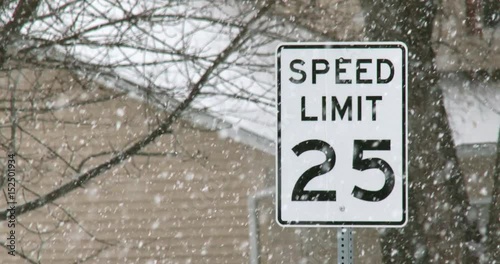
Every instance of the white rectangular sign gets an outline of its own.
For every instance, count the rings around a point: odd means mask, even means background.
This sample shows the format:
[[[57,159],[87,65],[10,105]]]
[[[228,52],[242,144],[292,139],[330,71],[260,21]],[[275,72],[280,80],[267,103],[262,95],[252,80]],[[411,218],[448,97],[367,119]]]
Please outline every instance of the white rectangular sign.
[[[360,43],[286,43],[278,46],[276,61],[277,69],[278,107],[277,182],[277,220],[280,225],[286,226],[401,227],[407,220],[407,85],[407,48],[403,42],[364,42]]]

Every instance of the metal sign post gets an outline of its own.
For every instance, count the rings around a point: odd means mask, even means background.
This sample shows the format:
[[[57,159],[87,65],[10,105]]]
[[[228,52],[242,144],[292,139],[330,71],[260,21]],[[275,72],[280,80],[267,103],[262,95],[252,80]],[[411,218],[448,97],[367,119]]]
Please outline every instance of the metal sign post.
[[[354,263],[353,259],[354,259],[353,255],[354,248],[353,239],[352,228],[339,228],[337,231],[337,248],[338,264],[352,264]]]

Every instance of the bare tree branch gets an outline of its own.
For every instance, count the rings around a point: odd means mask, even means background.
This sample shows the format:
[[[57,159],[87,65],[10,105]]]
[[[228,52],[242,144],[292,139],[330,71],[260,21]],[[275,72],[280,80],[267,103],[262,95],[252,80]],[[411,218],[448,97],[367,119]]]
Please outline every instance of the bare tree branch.
[[[14,12],[12,18],[5,26],[2,30],[2,34],[11,34],[20,31],[21,27],[33,16],[41,1],[42,0],[19,0]]]
[[[40,262],[38,261],[36,261],[31,258],[27,256],[23,253],[18,251],[15,253],[23,259],[32,264],[40,264]],[[10,250],[4,242],[0,242],[0,246],[6,249],[6,250]]]
[[[183,111],[189,108],[191,104],[199,94],[204,85],[208,82],[211,75],[225,60],[243,44],[242,41],[246,37],[252,26],[258,20],[272,7],[273,3],[265,2],[258,10],[255,14],[226,47],[214,60],[210,66],[204,72],[196,82],[191,85],[190,91],[185,99],[179,104],[170,113],[158,127],[143,138],[113,157],[109,160],[75,177],[76,179],[70,181],[60,187],[37,199],[18,206],[15,213],[19,216],[27,212],[34,210],[54,201],[88,182],[94,178],[101,175],[112,168],[121,163],[131,156],[136,154],[146,146],[162,135],[168,132],[172,124],[179,118]],[[7,211],[0,212],[0,220],[5,220],[7,216]]]

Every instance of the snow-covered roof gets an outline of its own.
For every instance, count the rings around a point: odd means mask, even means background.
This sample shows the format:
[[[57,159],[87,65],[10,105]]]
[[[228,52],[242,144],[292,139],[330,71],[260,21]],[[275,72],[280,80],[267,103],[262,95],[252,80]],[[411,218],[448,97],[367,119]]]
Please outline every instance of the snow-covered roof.
[[[129,6],[124,6],[108,3],[94,3],[88,6],[82,6],[76,17],[73,10],[67,14],[63,14],[54,21],[38,21],[34,35],[38,33],[45,38],[60,38],[74,33],[76,27],[82,34],[72,43],[59,47],[59,51],[79,60],[90,72],[94,68],[101,73],[92,75],[94,80],[108,87],[124,89],[140,97],[147,93],[155,94],[154,103],[167,109],[183,100],[189,92],[190,85],[200,79],[203,72],[210,68],[214,60],[231,43],[245,25],[250,25],[249,33],[238,49],[214,70],[210,78],[204,85],[199,98],[193,102],[192,107],[184,114],[184,118],[201,125],[220,130],[221,137],[230,137],[273,154],[276,133],[274,63],[274,51],[279,41],[314,40],[303,30],[298,30],[282,20],[270,17],[254,18],[259,6],[224,4],[220,1],[202,1],[185,3],[181,1],[164,6],[156,6],[156,1]],[[441,82],[445,95],[445,101],[456,144],[483,142],[496,142],[500,124],[500,90],[497,83],[475,83],[460,77],[450,75],[442,78]],[[149,16],[138,16],[133,19],[134,15],[143,13]]]
[[[445,74],[441,77],[440,84],[444,93],[445,105],[452,130],[455,143],[457,145],[476,143],[493,142],[497,141],[500,128],[500,82],[488,81],[473,81],[461,74]]]
[[[454,139],[456,145],[464,145],[478,143],[491,143],[497,141],[500,128],[500,82],[474,82],[459,74],[446,74],[441,77],[440,85],[444,92],[445,104]],[[206,128],[217,129],[222,137],[228,137],[274,155],[275,147],[275,114],[267,111],[262,111],[258,115],[269,121],[263,130],[261,126],[252,125],[252,120],[245,120],[244,117],[226,119],[220,116],[214,115],[209,112],[191,109],[183,115],[186,120]],[[121,75],[101,74],[95,77],[95,81],[107,87],[129,91],[133,95],[137,95],[132,91],[138,91],[137,84],[123,79]],[[170,97],[164,100],[172,100]],[[493,146],[495,144],[486,144]]]
[[[52,41],[70,38],[70,41],[60,41],[64,44],[51,50],[52,54],[65,54],[57,58],[86,76],[90,76],[97,82],[111,88],[124,89],[140,97],[148,96],[148,100],[167,110],[183,101],[189,95],[192,84],[202,80],[205,72],[210,72],[208,79],[204,81],[200,93],[184,114],[185,119],[220,130],[221,137],[230,137],[270,153],[274,151],[275,120],[274,51],[278,39],[289,41],[297,40],[307,33],[303,30],[299,31],[287,21],[268,16],[255,17],[266,7],[259,4],[204,0],[189,2],[147,2],[132,0],[124,3],[106,2],[79,3],[69,9],[62,9],[57,17],[49,16],[36,22],[28,28],[26,34]],[[237,45],[223,61],[217,61],[219,56],[238,39]],[[42,18],[45,12],[49,14],[54,7],[43,6],[38,9]],[[246,35],[238,35],[246,30]]]
[[[221,137],[228,137],[233,139],[236,141],[243,143],[270,154],[274,154],[275,150],[275,144],[274,139],[266,137],[253,130],[238,126],[224,119],[211,114],[206,111],[201,111],[194,109],[188,109],[182,116],[184,120],[192,123],[193,124],[204,128],[218,131]],[[139,89],[137,84],[126,80],[115,74],[107,73],[103,73],[93,77],[93,80],[102,86],[116,90],[129,92],[129,96],[143,101],[145,95],[140,93],[143,89]],[[163,104],[158,106],[163,108],[163,105],[173,106],[180,103],[171,98],[166,97]]]

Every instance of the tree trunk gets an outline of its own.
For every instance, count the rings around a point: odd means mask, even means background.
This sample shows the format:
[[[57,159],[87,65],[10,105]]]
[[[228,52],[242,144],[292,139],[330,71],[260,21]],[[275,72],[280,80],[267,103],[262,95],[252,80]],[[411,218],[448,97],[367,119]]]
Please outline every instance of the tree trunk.
[[[368,39],[376,41],[401,41],[407,44],[409,51],[409,88],[408,92],[409,122],[409,221],[406,227],[399,229],[389,229],[381,235],[381,244],[384,263],[442,263],[446,260],[455,260],[459,263],[478,263],[475,254],[468,247],[470,225],[467,220],[466,215],[470,207],[452,136],[443,102],[443,95],[437,83],[438,79],[435,63],[435,54],[431,45],[433,26],[437,8],[433,1],[410,0],[360,0],[365,14],[365,33]]]

